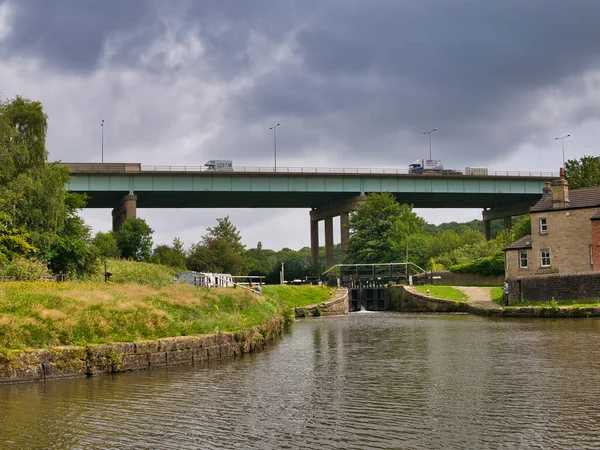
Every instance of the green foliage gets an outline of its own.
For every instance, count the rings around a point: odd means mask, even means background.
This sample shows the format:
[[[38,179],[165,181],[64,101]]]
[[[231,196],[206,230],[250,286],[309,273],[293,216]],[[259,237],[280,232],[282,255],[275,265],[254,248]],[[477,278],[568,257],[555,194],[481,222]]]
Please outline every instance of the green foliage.
[[[173,239],[173,246],[165,245],[159,245],[154,249],[150,262],[166,265],[184,270],[186,269],[186,254],[183,247],[183,243],[180,238],[177,237]]]
[[[232,224],[228,216],[221,218],[217,218],[217,226],[207,228],[207,234],[203,236],[202,240],[204,244],[208,244],[212,241],[222,240],[228,243],[230,248],[237,254],[241,254],[245,248],[241,241],[241,234],[235,225]]]
[[[469,262],[452,266],[450,267],[450,271],[458,273],[474,273],[484,275],[504,275],[504,254],[500,252],[492,256],[481,257]]]
[[[92,241],[92,245],[95,249],[96,253],[103,259],[110,258],[117,258],[121,256],[121,253],[116,240],[114,233],[110,232],[97,232]]]
[[[129,218],[124,221],[116,235],[116,239],[122,258],[131,259],[135,261],[145,261],[149,259],[151,255],[152,245],[152,235],[153,231],[143,218]]]
[[[512,234],[511,238],[513,242],[521,238],[531,234],[531,218],[529,214],[526,214],[518,219],[511,229],[511,234]]]
[[[568,160],[565,165],[565,176],[569,184],[569,189],[576,189],[594,187],[600,186],[600,157],[596,156],[585,156],[578,160],[576,159]]]
[[[368,196],[366,202],[353,211],[350,216],[350,230],[351,236],[347,246],[346,262],[353,263],[379,263],[403,261],[405,257],[405,249],[408,236],[416,234],[423,234],[424,221],[412,212],[412,208],[408,205],[400,205],[391,193],[375,193]]]
[[[217,227],[207,227],[207,234],[203,236],[201,241],[196,244],[192,244],[187,260],[187,267],[191,270],[202,272],[206,272],[229,273],[233,275],[243,274],[246,264],[244,257],[244,247],[241,243],[241,235],[238,229],[230,221],[228,215],[224,218],[217,218]]]
[[[244,267],[244,261],[243,256],[235,251],[230,242],[223,239],[217,239],[206,242],[192,245],[187,261],[187,267],[191,270],[202,272],[228,273],[234,275],[238,275],[242,274]]]
[[[50,276],[51,274],[47,266],[42,262],[34,259],[30,259],[20,256],[13,259],[6,267],[3,275],[15,277],[16,280],[21,281],[30,281],[37,280],[44,276]]]

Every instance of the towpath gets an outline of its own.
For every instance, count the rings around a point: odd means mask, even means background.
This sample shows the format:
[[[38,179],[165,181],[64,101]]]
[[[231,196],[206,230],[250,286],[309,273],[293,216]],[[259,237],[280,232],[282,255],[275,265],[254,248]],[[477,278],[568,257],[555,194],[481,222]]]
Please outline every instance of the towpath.
[[[491,309],[503,309],[499,305],[492,301],[491,289],[486,287],[476,287],[454,286],[454,288],[460,290],[466,294],[468,298],[468,303],[476,304],[484,308]]]

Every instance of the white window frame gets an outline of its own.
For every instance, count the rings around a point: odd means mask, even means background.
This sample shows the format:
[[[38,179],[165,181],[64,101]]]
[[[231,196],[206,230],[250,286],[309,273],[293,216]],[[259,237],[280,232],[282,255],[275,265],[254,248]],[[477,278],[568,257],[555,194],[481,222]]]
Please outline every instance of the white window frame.
[[[551,258],[550,249],[545,248],[547,249],[540,249],[540,267],[550,267],[551,265]],[[547,259],[548,264],[544,264],[545,259]],[[547,253],[546,257],[543,253]]]
[[[540,234],[546,234],[548,233],[548,229],[547,218],[544,217],[539,219],[539,224]]]
[[[522,269],[527,269],[528,267],[528,255],[527,250],[519,250],[519,267]],[[526,264],[523,264],[523,260],[524,262]]]

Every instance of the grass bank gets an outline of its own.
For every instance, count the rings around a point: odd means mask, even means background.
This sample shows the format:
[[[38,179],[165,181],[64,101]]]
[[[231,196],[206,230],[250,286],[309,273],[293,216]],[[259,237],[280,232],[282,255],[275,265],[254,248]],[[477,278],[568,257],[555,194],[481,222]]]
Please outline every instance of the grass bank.
[[[439,285],[416,285],[415,288],[418,292],[426,294],[428,289],[432,297],[460,302],[465,302],[469,299],[466,294],[458,289],[452,287]]]
[[[220,332],[233,332],[261,325],[278,315],[289,321],[293,320],[293,307],[328,300],[330,291],[327,287],[299,286],[265,286],[261,296],[239,289],[207,289],[172,283],[173,276],[167,269],[125,262],[123,267],[112,264],[114,283],[94,282],[16,282],[0,283],[0,351],[11,349],[44,348],[56,346],[111,343]]]

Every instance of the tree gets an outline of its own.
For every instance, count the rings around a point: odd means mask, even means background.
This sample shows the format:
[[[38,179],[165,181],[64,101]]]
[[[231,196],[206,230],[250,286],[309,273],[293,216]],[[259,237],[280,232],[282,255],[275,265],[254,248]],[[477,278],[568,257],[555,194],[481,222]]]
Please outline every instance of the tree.
[[[92,244],[96,251],[99,256],[104,259],[109,258],[119,258],[121,254],[114,233],[110,232],[97,232],[92,240]]]
[[[143,218],[130,218],[125,220],[116,235],[117,244],[120,250],[122,258],[131,259],[135,261],[145,261],[149,259],[151,255],[152,245],[152,237],[153,231]]]
[[[398,204],[394,196],[389,193],[373,193],[368,196],[366,202],[351,212],[349,225],[351,236],[347,245],[346,262],[357,263],[381,263],[403,261],[405,257],[405,251],[407,239],[411,235],[423,232],[424,221],[413,213],[411,206]]]
[[[14,227],[26,227],[35,245],[46,232],[55,232],[61,228],[68,215],[66,204],[66,194],[65,184],[68,180],[68,168],[46,163],[47,153],[45,145],[47,126],[47,117],[40,102],[33,102],[20,97],[10,101],[0,103],[0,210],[10,216]]]
[[[51,246],[43,250],[42,253],[47,261],[50,268],[53,272],[68,275],[75,278],[82,278],[94,272],[98,262],[98,254],[92,244],[90,227],[86,225],[82,218],[77,215],[78,210],[84,206],[85,202],[83,196],[69,192],[66,197],[66,204],[68,215],[62,228],[53,236]]]
[[[228,216],[221,218],[217,218],[217,226],[207,228],[207,234],[203,236],[203,242],[205,243],[216,240],[223,240],[229,243],[232,249],[237,253],[241,255],[245,247],[241,242],[241,234],[235,225],[232,224]]]
[[[186,269],[186,255],[183,247],[183,243],[179,237],[174,237],[172,246],[166,245],[160,245],[155,248],[152,255],[151,262],[182,269]]]
[[[594,187],[600,186],[600,157],[596,156],[585,156],[580,159],[568,160],[565,165],[565,176],[569,184],[569,189],[576,189]]]
[[[238,275],[242,274],[244,267],[244,260],[242,256],[234,250],[230,242],[224,239],[216,239],[201,243],[192,245],[187,261],[187,267],[191,270],[201,272],[205,272],[228,273],[234,275]]]

